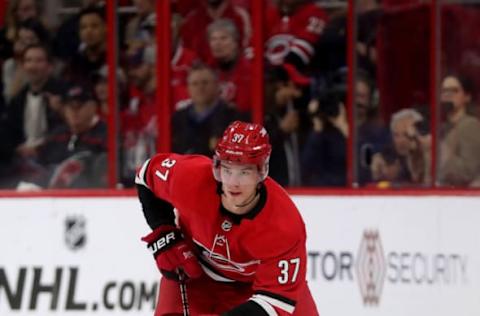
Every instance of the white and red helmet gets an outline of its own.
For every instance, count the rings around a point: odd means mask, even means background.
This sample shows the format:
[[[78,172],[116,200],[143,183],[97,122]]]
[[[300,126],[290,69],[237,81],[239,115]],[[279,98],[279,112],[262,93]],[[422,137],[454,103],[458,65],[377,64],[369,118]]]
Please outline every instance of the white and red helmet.
[[[235,121],[227,127],[222,137],[216,146],[213,165],[213,171],[215,179],[220,182],[220,162],[225,161],[243,164],[253,164],[257,166],[260,176],[261,182],[268,176],[268,165],[271,152],[271,147],[268,134],[265,128],[258,124]]]

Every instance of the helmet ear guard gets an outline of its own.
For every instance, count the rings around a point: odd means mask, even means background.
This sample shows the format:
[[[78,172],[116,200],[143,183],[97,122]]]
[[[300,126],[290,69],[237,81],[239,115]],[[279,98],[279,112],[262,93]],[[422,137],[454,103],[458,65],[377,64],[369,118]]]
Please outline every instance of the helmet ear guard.
[[[269,160],[271,151],[271,147],[268,134],[264,127],[258,124],[235,121],[227,127],[222,137],[215,148],[215,154],[213,158],[213,173],[216,180],[221,182],[220,167],[221,161],[225,161],[242,164],[251,164],[256,165],[260,176],[260,181],[264,181],[268,175],[269,167]]]

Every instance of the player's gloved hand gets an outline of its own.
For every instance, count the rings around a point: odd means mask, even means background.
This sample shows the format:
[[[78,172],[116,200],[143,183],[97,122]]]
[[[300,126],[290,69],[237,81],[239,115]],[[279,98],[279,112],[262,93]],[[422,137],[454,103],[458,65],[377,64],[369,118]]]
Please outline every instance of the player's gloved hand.
[[[141,239],[145,241],[153,254],[157,265],[162,275],[170,279],[179,280],[177,273],[178,269],[182,269],[188,278],[196,278],[201,276],[202,270],[193,252],[184,240],[180,230],[173,226],[167,225],[163,225],[154,230],[146,236]]]

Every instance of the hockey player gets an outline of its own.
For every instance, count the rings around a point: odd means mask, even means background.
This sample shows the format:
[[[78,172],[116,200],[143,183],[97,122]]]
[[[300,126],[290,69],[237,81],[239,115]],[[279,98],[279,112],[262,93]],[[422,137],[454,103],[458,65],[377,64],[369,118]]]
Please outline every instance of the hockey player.
[[[271,147],[266,130],[260,125],[236,121],[228,126],[216,147],[213,161],[207,157],[196,155],[158,154],[144,163],[136,178],[138,193],[147,222],[153,231],[142,239],[147,243],[163,276],[161,282],[155,316],[182,315],[182,301],[178,281],[178,272],[182,270],[188,279],[186,285],[191,315],[296,315],[309,316],[318,314],[306,281],[306,235],[304,223],[297,209],[285,191],[267,175]]]

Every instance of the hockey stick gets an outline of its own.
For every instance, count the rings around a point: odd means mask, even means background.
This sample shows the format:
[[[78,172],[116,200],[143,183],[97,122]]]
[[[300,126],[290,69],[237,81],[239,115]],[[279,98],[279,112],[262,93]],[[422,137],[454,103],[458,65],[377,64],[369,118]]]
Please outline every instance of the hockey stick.
[[[183,316],[190,316],[189,306],[188,301],[186,285],[186,276],[183,270],[182,269],[178,269],[177,271],[179,276],[179,280],[180,292],[183,310]]]

